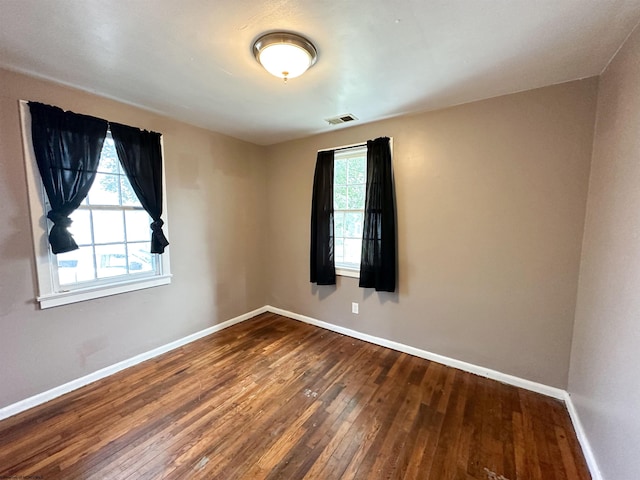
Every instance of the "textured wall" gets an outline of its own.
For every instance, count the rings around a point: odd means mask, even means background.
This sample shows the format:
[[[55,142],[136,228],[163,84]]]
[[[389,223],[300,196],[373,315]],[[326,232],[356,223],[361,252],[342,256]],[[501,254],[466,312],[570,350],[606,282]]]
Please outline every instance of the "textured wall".
[[[0,221],[0,288],[0,407],[15,402],[268,303],[339,325],[554,386],[566,388],[596,102],[597,79],[590,79],[487,100],[444,110],[368,124],[269,147],[260,147],[174,121],[127,105],[10,72],[0,71]],[[41,311],[34,305],[35,281],[18,112],[18,99],[39,101],[164,133],[173,278],[171,285]],[[312,286],[308,280],[309,211],[315,154],[318,149],[358,142],[383,135],[393,136],[399,231],[399,292],[385,295],[357,288],[357,279],[339,277],[338,288]],[[360,315],[350,314],[350,302],[360,302]]]
[[[640,211],[640,81],[640,30],[636,29],[601,77],[599,89],[596,126],[580,276],[569,384],[569,390],[595,454],[605,479],[634,479],[640,477],[640,368]]]
[[[268,275],[270,304],[328,322],[564,389],[567,381],[596,104],[597,78],[500,97],[434,112],[388,120],[268,147],[269,242]],[[309,219],[316,150],[354,143],[384,135],[394,137],[394,163],[398,213],[399,289],[396,294],[381,294],[357,287],[357,279],[339,277],[337,287],[316,287],[309,283]],[[360,302],[360,315],[351,314],[351,302]]]
[[[262,306],[266,301],[263,273],[263,234],[266,229],[265,184],[266,167],[260,147],[181,123],[117,102],[6,71],[0,71],[0,257],[0,407],[10,404]],[[42,311],[35,306],[36,284],[18,108],[18,99],[33,100],[163,133],[164,139],[170,246],[173,280],[171,285],[113,296]]]

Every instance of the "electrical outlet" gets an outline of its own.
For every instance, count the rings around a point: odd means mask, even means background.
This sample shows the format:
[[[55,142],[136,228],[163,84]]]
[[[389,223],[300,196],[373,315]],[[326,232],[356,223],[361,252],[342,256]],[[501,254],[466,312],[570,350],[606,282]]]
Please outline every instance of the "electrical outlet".
[[[357,314],[359,313],[359,304],[354,302],[352,304],[352,313]]]

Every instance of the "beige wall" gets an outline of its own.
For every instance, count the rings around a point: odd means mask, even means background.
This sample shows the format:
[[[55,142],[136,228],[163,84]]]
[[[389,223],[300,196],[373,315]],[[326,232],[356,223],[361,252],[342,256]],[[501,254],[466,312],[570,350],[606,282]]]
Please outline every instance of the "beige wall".
[[[596,100],[597,79],[574,82],[433,112],[358,126],[270,147],[260,147],[194,127],[123,104],[0,69],[0,220],[5,227],[0,232],[0,406],[4,406],[261,306],[269,304],[349,328],[550,385],[566,388]],[[35,282],[18,113],[18,99],[35,100],[164,133],[173,281],[172,285],[41,311],[34,304]],[[383,135],[393,136],[399,231],[399,291],[395,294],[380,294],[358,288],[356,279],[339,277],[337,288],[312,286],[308,279],[309,211],[316,150],[361,141]],[[349,313],[352,300],[360,303],[360,315]]]
[[[266,303],[359,331],[562,388],[568,387],[605,478],[635,478],[640,468],[636,445],[640,444],[640,369],[640,247],[640,32],[636,30],[600,79],[573,82],[442,110],[354,127],[270,147],[259,147],[96,96],[0,69],[0,312],[0,408],[243,313]],[[164,133],[173,281],[172,285],[40,311],[33,302],[36,289],[18,113],[18,99],[35,100]],[[399,231],[399,292],[391,295],[358,288],[356,279],[339,277],[337,287],[315,287],[308,282],[309,211],[316,150],[383,136],[393,136]],[[349,313],[352,301],[361,303],[359,316]],[[597,93],[597,128],[593,137]]]
[[[577,283],[590,162],[597,90],[596,78],[496,98],[435,112],[383,121],[268,147],[269,251],[267,269],[269,304],[355,330],[561,388],[567,385]],[[337,287],[316,287],[309,283],[308,251],[311,196],[316,150],[358,142],[384,135],[394,137],[394,163],[398,213],[399,291],[392,295],[358,288],[356,279],[339,277]],[[351,302],[360,302],[360,315],[351,314]]]
[[[10,404],[264,305],[266,300],[263,273],[263,233],[266,229],[265,186],[266,167],[260,147],[174,121],[133,107],[0,69],[0,289],[0,407]],[[170,248],[173,278],[171,285],[41,311],[33,304],[36,286],[18,110],[18,99],[38,101],[163,133],[167,184]]]
[[[579,285],[569,384],[569,390],[605,479],[636,479],[640,476],[640,332],[640,30],[636,29],[601,77],[599,91],[596,127]]]

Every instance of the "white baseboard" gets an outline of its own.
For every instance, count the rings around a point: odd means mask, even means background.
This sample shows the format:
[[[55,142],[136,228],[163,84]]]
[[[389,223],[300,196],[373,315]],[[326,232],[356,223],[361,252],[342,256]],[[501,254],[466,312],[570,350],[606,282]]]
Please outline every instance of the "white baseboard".
[[[165,345],[104,368],[90,374],[41,393],[2,408],[0,408],[0,420],[4,419],[49,401],[84,386],[199,339],[266,312],[271,312],[358,339],[442,364],[561,400],[565,402],[592,476],[593,480],[603,480],[592,450],[570,395],[564,390],[535,382],[469,363],[423,350],[393,341],[363,333],[275,307],[267,305],[195,333]]]
[[[598,466],[592,449],[583,426],[569,392],[565,391],[564,401],[568,411],[575,431],[593,480],[604,480]]]
[[[593,480],[604,480],[596,462],[594,454],[569,393],[565,390],[549,386],[462,361],[423,350],[413,347],[332,324],[310,317],[268,305],[264,308],[270,312],[275,313],[339,333],[368,342],[439,363],[455,368],[548,396],[561,400],[565,403]]]
[[[323,328],[381,346],[446,365],[455,368],[504,383],[546,395],[564,401],[566,392],[564,390],[521,378],[494,370],[444,356],[389,340],[342,327],[282,309],[267,305],[265,310],[275,313]]]
[[[262,307],[182,338],[115,364],[104,368],[82,377],[2,408],[0,408],[0,420],[13,416],[26,410],[45,403],[58,397],[135,365],[185,345],[199,339],[251,318],[267,311],[267,307]]]

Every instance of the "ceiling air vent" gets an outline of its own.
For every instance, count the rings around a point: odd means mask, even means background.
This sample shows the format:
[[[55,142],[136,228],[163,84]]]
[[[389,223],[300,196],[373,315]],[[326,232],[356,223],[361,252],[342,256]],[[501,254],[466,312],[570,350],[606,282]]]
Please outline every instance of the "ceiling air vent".
[[[357,116],[356,118],[353,114],[344,114],[335,117],[324,119],[331,125],[336,125],[352,121],[357,120]]]

